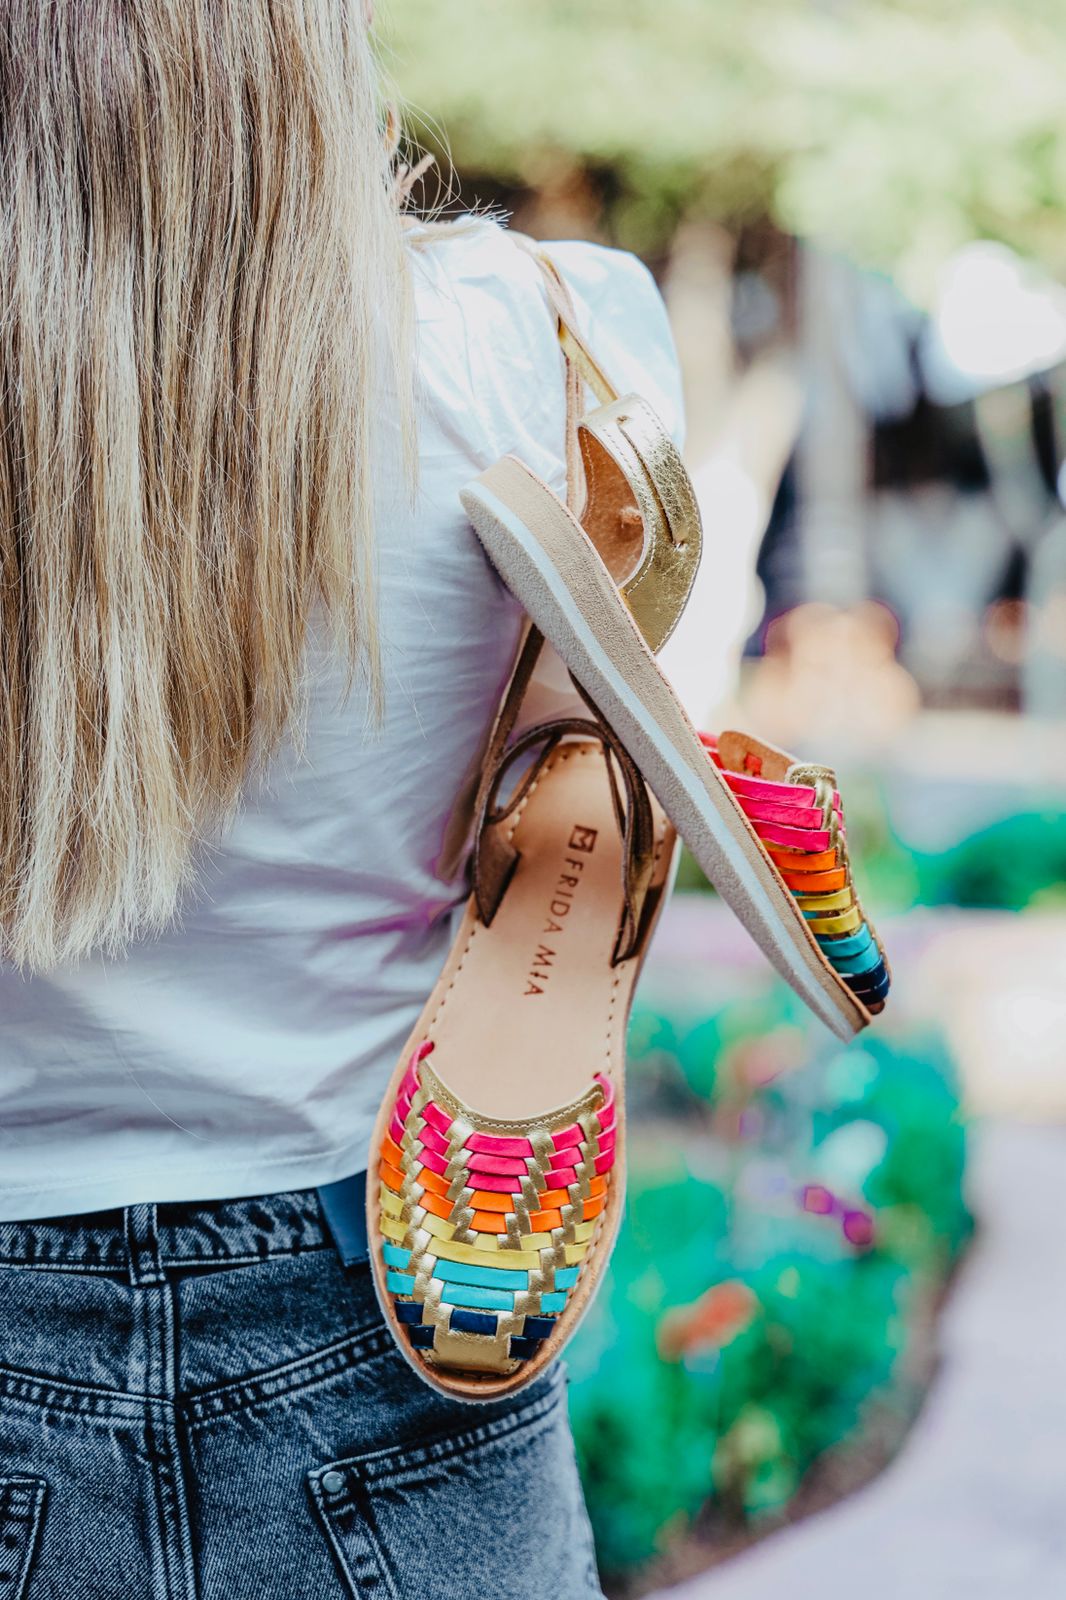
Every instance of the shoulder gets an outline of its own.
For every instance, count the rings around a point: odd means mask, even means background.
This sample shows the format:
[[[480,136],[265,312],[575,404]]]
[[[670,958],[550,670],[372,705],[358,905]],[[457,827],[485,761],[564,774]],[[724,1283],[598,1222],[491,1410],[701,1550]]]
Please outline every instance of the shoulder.
[[[498,223],[486,218],[465,218],[453,223],[412,231],[411,256],[423,384],[446,392],[455,403],[462,388],[472,397],[472,415],[486,435],[485,449],[502,454],[532,439],[543,443],[559,461],[563,398],[560,350],[539,267],[528,251]],[[682,409],[680,374],[666,310],[652,275],[635,255],[583,241],[551,241],[540,247],[553,258],[571,289],[581,330],[618,390],[642,393],[680,443]]]
[[[665,303],[653,275],[639,258],[628,252],[583,241],[551,241],[542,248],[554,260],[573,293],[582,330],[599,362],[619,392],[636,391],[645,398],[680,444],[683,438],[683,405],[680,368]]]

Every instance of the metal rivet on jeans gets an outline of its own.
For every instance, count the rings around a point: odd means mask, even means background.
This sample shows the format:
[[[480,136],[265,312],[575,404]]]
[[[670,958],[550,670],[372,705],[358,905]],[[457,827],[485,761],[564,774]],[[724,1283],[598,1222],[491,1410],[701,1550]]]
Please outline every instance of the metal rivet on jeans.
[[[327,1494],[339,1494],[345,1486],[345,1480],[343,1474],[334,1470],[325,1473],[322,1479],[322,1486]]]

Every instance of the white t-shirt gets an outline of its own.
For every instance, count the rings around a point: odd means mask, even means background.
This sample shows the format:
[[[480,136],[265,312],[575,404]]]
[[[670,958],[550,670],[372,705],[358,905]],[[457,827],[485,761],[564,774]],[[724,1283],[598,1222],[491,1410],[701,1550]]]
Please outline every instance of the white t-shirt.
[[[321,630],[309,646],[310,708],[302,757],[287,743],[247,791],[239,817],[210,855],[177,923],[162,937],[138,942],[120,959],[95,959],[30,978],[0,965],[0,1220],[79,1213],[141,1202],[229,1198],[324,1184],[366,1166],[370,1131],[388,1076],[447,955],[454,907],[466,897],[461,862],[446,860],[449,818],[493,712],[516,647],[521,613],[491,569],[460,507],[458,492],[477,473],[511,451],[562,492],[564,409],[561,356],[536,265],[497,225],[484,221],[440,235],[412,250],[420,374],[420,485],[414,502],[387,450],[375,490],[386,711],[375,727],[360,687],[342,703],[342,670]],[[678,368],[662,301],[647,270],[631,255],[571,241],[548,246],[575,293],[579,322],[616,386],[640,391],[677,435],[682,420]]]

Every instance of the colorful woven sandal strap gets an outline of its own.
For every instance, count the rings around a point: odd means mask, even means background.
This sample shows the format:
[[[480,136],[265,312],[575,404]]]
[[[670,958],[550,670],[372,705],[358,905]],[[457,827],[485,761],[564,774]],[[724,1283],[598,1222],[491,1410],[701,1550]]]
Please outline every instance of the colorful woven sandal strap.
[[[581,1099],[537,1123],[517,1125],[484,1118],[451,1095],[428,1064],[433,1045],[428,1041],[414,1053],[400,1087],[379,1156],[380,1214],[386,1292],[414,1350],[431,1365],[494,1376],[509,1375],[537,1352],[566,1307],[602,1221],[615,1158],[616,1120],[613,1090],[608,1079],[599,1075]]]
[[[882,1011],[891,984],[887,958],[872,925],[866,917],[853,881],[843,808],[834,773],[827,767],[802,763],[770,745],[734,730],[700,737],[760,841],[799,906],[814,938],[838,977],[873,1014]]]

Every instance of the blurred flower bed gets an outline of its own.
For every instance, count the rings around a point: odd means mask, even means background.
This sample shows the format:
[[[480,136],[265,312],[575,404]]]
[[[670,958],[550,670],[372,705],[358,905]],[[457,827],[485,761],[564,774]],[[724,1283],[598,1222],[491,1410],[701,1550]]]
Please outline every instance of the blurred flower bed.
[[[712,1527],[718,1543],[788,1510],[812,1464],[862,1431],[875,1405],[896,1409],[905,1428],[922,1390],[908,1356],[972,1228],[963,1193],[966,1135],[952,1066],[938,1037],[871,1037],[844,1048],[808,1028],[790,994],[771,979],[710,989],[697,951],[690,960],[671,959],[669,936],[645,983],[631,1029],[628,1212],[609,1276],[571,1348],[571,1413],[604,1581],[618,1593],[639,1586],[641,1569],[677,1548],[694,1529]]]

